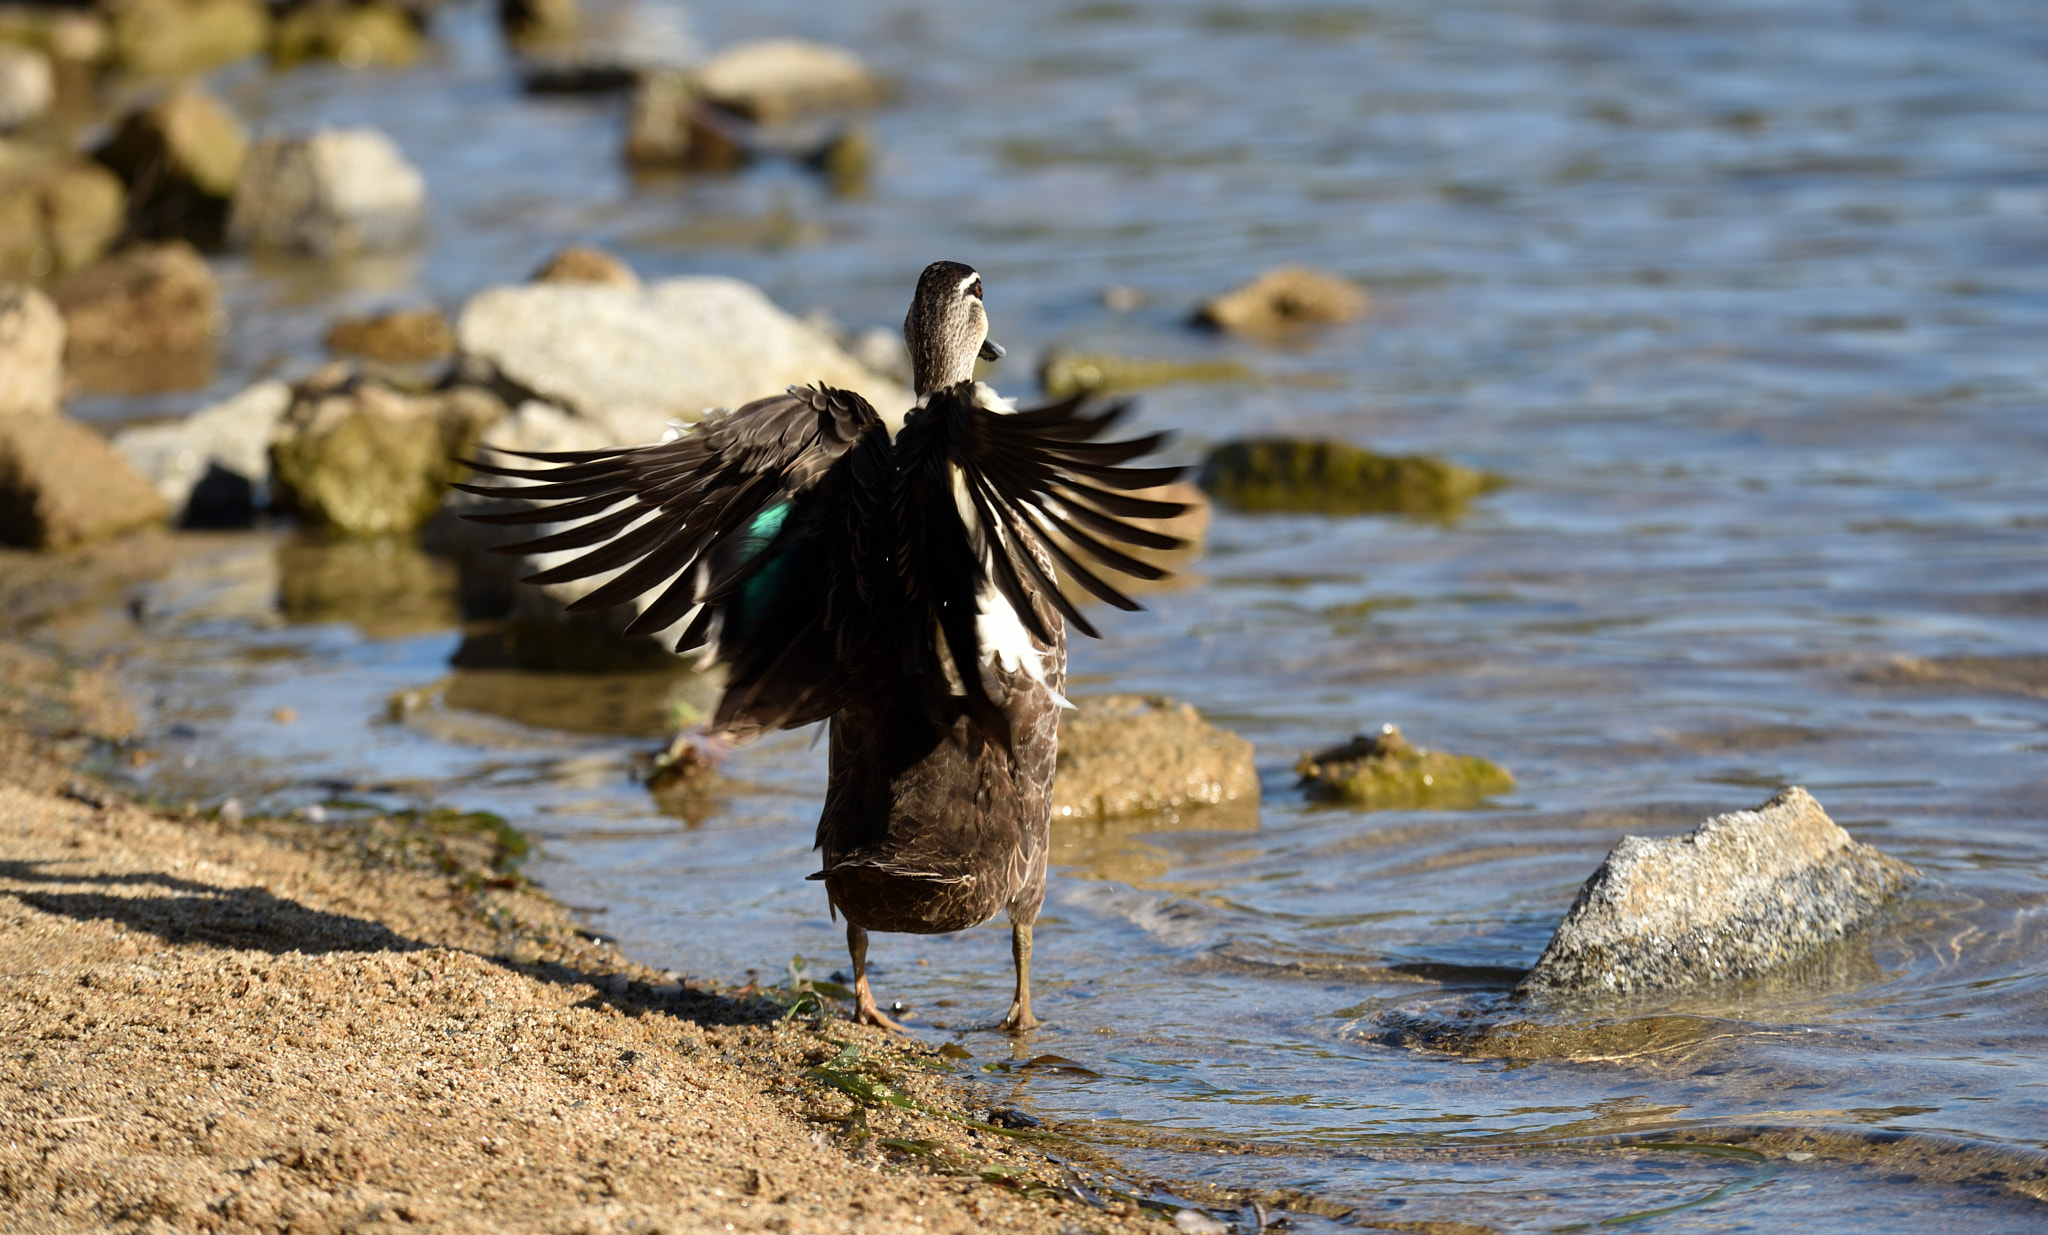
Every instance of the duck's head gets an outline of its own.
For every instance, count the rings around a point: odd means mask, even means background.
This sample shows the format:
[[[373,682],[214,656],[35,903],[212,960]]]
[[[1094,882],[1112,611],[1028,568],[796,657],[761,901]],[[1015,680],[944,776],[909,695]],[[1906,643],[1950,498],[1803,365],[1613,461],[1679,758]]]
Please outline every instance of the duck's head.
[[[915,391],[919,397],[972,378],[976,359],[998,360],[1005,350],[989,339],[981,276],[973,268],[956,262],[934,262],[923,271],[904,323],[904,333],[913,367]]]

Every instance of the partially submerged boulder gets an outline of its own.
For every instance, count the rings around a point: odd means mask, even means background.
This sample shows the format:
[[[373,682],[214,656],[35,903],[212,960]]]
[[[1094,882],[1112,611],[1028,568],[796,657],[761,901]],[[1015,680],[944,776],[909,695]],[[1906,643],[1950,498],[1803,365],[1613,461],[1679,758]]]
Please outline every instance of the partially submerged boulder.
[[[439,309],[423,307],[397,310],[368,317],[338,319],[328,330],[323,341],[331,351],[361,356],[372,360],[395,364],[423,364],[448,358],[454,354],[454,331]]]
[[[790,384],[823,382],[855,390],[883,411],[908,408],[910,392],[863,367],[823,331],[784,312],[753,286],[730,278],[696,277],[662,281],[637,292],[619,287],[553,283],[491,288],[472,298],[458,319],[456,332],[466,375],[556,404],[604,426],[620,445],[653,442],[673,419],[694,423],[708,407],[732,407],[780,392]]]
[[[303,388],[284,418],[271,451],[278,506],[309,524],[354,537],[413,533],[433,515],[460,467],[450,459],[469,455],[485,427],[504,415],[504,407],[492,394],[469,386],[429,395],[410,396],[373,381],[353,381],[329,388]]]
[[[1256,804],[1260,791],[1251,742],[1207,723],[1193,706],[1158,696],[1112,695],[1076,700],[1077,710],[1064,716],[1052,799],[1054,818],[1105,818],[1149,813],[1193,805]]]
[[[696,82],[703,95],[717,105],[761,123],[776,124],[813,112],[872,105],[885,95],[884,85],[853,53],[824,44],[796,39],[771,39],[736,45],[712,58],[697,71]]]
[[[753,155],[736,122],[720,112],[701,96],[695,77],[684,72],[673,71],[645,74],[635,83],[629,107],[624,153],[627,163],[639,169],[730,173],[751,163]]]
[[[121,177],[129,191],[129,236],[146,239],[181,238],[203,246],[217,246],[223,238],[227,212],[248,152],[248,137],[241,123],[223,103],[196,87],[182,86],[156,102],[129,112],[94,156]]]
[[[240,247],[283,250],[330,258],[405,249],[421,240],[425,222],[425,181],[390,138],[373,128],[327,129],[310,135],[267,138],[251,151],[233,199],[228,222],[229,240]]]
[[[65,326],[60,311],[47,295],[31,286],[0,282],[0,419],[20,415],[52,416],[57,413],[62,399]]]
[[[1078,393],[1130,390],[1185,381],[1208,382],[1247,380],[1253,376],[1245,365],[1231,360],[1185,361],[1128,357],[1109,354],[1081,354],[1056,350],[1048,355],[1040,370],[1040,383],[1049,397],[1059,398]]]
[[[1198,323],[1231,332],[1257,336],[1285,333],[1310,324],[1349,322],[1363,315],[1371,304],[1365,291],[1350,281],[1305,267],[1282,267],[1265,272],[1251,282],[1203,304],[1194,317]]]
[[[1341,514],[1400,513],[1447,519],[1461,514],[1472,499],[1502,485],[1500,477],[1427,456],[1388,456],[1340,442],[1270,438],[1234,441],[1215,448],[1203,463],[1199,484],[1222,503],[1245,511]]]
[[[1376,735],[1358,735],[1346,744],[1303,757],[1294,767],[1310,799],[1348,804],[1366,810],[1395,809],[1455,809],[1478,804],[1488,797],[1513,790],[1516,781],[1508,771],[1477,756],[1459,756],[1415,746],[1390,722]]]
[[[102,165],[85,159],[48,160],[32,158],[0,168],[0,279],[39,279],[89,265],[106,251],[123,229],[125,201],[122,183]]]
[[[75,380],[86,390],[128,394],[191,388],[204,385],[212,376],[213,334],[220,312],[218,284],[208,264],[190,244],[179,242],[131,246],[68,277],[55,287],[55,300],[65,318],[68,341],[66,359]]]
[[[1624,836],[1582,888],[1536,965],[1516,990],[1522,995],[1552,1001],[1637,995],[1749,977],[1812,954],[1872,919],[1887,902],[1919,876],[1913,868],[1849,837],[1804,788],[1789,787],[1756,809],[1715,816],[1686,835],[1658,840]]]
[[[96,541],[163,522],[166,505],[145,479],[94,430],[62,416],[0,415],[0,542],[42,549],[61,549]]]
[[[638,291],[642,285],[636,273],[623,260],[603,250],[588,246],[572,245],[556,252],[539,267],[531,277],[533,283],[577,283],[606,285]]]
[[[175,522],[183,526],[214,527],[246,525],[269,500],[271,441],[293,399],[291,388],[281,381],[267,380],[176,422],[125,429],[115,434],[112,445],[163,497]]]

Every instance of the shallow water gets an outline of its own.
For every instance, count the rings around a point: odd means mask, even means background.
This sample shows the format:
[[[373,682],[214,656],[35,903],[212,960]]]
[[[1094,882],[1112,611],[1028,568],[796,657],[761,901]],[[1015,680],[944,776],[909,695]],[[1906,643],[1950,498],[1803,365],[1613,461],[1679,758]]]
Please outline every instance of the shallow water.
[[[1714,1199],[1652,1220],[1657,1229],[1902,1229],[1938,1206],[1952,1230],[2038,1230],[2041,1207],[1979,1179],[1997,1150],[2048,1150],[2048,479],[2047,11],[2016,0],[1930,7],[1886,0],[1681,6],[1628,3],[910,5],[868,0],[697,13],[708,43],[793,30],[856,46],[904,85],[873,123],[881,158],[866,196],[836,199],[799,170],[768,166],[731,181],[630,182],[616,166],[616,102],[520,98],[483,9],[446,10],[436,59],[401,74],[226,69],[216,84],[261,123],[372,122],[392,131],[430,180],[434,240],[419,258],[338,268],[227,261],[232,330],[214,394],[309,360],[331,315],[397,302],[459,299],[576,239],[611,245],[647,274],[729,272],[853,326],[892,323],[925,260],[967,259],[986,274],[1007,389],[1029,388],[1029,360],[1054,345],[1243,361],[1261,380],[1148,391],[1142,420],[1182,431],[1182,455],[1233,434],[1290,431],[1447,456],[1512,478],[1458,522],[1220,514],[1191,578],[1072,650],[1077,691],[1165,691],[1256,743],[1267,796],[1257,821],[1205,816],[1063,830],[1037,954],[1043,1030],[1024,1046],[978,1031],[1007,1001],[1005,932],[879,939],[876,982],[933,1038],[959,1038],[996,1100],[1100,1127],[1137,1172],[1310,1193],[1357,1219],[1553,1229]],[[447,668],[459,638],[444,574],[400,548],[364,596],[318,582],[317,550],[257,533],[180,567],[147,596],[134,675],[151,707],[157,792],[288,806],[375,795],[499,810],[542,842],[529,873],[641,959],[700,976],[843,966],[843,942],[808,874],[824,751],[799,732],[742,751],[688,821],[662,812],[629,775],[663,713],[702,694],[687,677],[550,684]],[[1888,921],[1785,980],[1614,1015],[1563,1043],[1460,1056],[1407,1045],[1401,1027],[1490,1010],[1610,844],[1626,832],[1668,833],[1804,783],[1850,831],[1932,876]],[[1482,810],[1363,814],[1305,804],[1288,769],[1299,752],[1393,720],[1418,742],[1500,761],[1520,785]],[[1371,318],[1281,347],[1212,340],[1180,325],[1197,298],[1281,261],[1325,265],[1374,289]],[[1742,1140],[1762,1128],[1811,1130],[1810,1157],[1754,1160],[1617,1141]],[[184,409],[193,396],[88,403],[106,420]],[[1052,1051],[1099,1073],[988,1070]],[[1112,282],[1149,293],[1149,307],[1115,315],[1096,298]]]

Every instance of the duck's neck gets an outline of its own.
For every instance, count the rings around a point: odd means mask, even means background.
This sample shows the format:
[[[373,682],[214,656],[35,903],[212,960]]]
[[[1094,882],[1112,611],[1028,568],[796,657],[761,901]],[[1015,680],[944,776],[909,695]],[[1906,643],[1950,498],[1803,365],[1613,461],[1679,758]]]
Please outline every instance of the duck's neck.
[[[962,348],[948,341],[927,334],[907,338],[911,356],[915,393],[921,399],[934,392],[973,378],[976,359],[976,348]]]

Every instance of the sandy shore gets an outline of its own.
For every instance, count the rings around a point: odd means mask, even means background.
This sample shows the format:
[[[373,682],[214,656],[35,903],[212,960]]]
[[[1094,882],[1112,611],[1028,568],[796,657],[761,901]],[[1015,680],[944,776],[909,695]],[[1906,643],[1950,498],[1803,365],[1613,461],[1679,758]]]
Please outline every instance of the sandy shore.
[[[0,640],[0,1179],[0,1226],[7,1230],[325,1231],[394,1223],[422,1229],[494,1231],[1096,1231],[1161,1229],[1157,1219],[1120,1204],[1107,1211],[1061,1197],[1060,1147],[971,1126],[971,1096],[933,1053],[763,998],[676,984],[589,939],[561,906],[503,876],[502,836],[452,820],[393,819],[343,828],[263,819],[234,824],[143,810],[75,777],[76,758],[119,741],[128,719],[111,676],[18,640]]]

